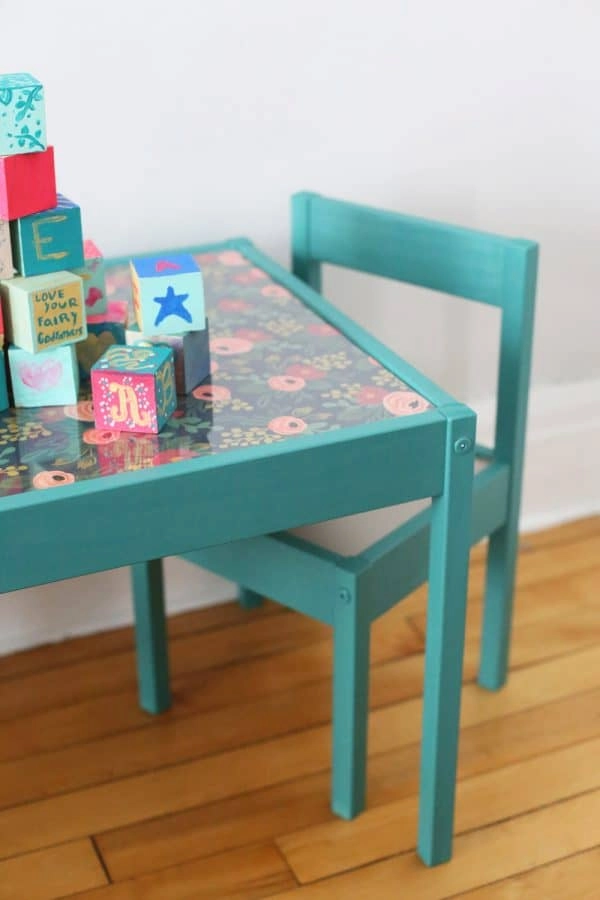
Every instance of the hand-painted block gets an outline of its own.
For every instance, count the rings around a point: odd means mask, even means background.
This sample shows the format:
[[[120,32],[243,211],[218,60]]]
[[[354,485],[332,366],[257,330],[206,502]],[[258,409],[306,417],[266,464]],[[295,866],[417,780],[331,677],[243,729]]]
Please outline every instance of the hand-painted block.
[[[4,352],[0,349],[0,412],[9,408],[9,403],[7,383],[6,362]]]
[[[84,240],[84,253],[85,263],[83,267],[76,270],[76,274],[80,276],[84,282],[85,307],[88,315],[100,315],[107,312],[107,297],[104,274],[104,261],[102,255],[92,240]]]
[[[58,193],[56,208],[21,218],[11,222],[11,230],[13,258],[20,275],[28,276],[63,270],[75,270],[84,266],[84,254],[80,207]]]
[[[20,348],[10,345],[8,349],[9,366],[15,407],[34,407],[63,405],[76,403],[78,394],[79,380],[75,349],[72,345],[52,348],[41,354],[32,354]]]
[[[0,75],[0,156],[38,152],[46,149],[45,109],[43,91],[43,86],[37,79],[26,73]]]
[[[107,311],[103,314],[87,316],[88,331],[98,335],[107,330],[111,332],[114,336],[116,343],[125,344],[125,332],[127,325],[129,314],[127,301],[121,300],[112,300],[107,302]]]
[[[202,272],[194,259],[189,253],[157,257],[148,257],[132,259],[130,264],[132,280],[134,312],[140,332],[147,336],[151,335],[178,334],[184,331],[198,331],[204,329],[206,316]]]
[[[51,274],[25,278],[18,277],[0,282],[0,293],[3,302],[8,339],[15,345],[31,353],[45,352],[49,348],[82,340],[88,335],[83,300],[83,281],[71,272],[56,272]]]
[[[0,218],[0,280],[11,278],[14,274],[14,268],[12,256],[12,252],[9,222]]]
[[[96,428],[145,433],[158,433],[176,407],[173,355],[172,350],[166,347],[147,347],[113,346],[92,366],[91,377],[95,422]]]
[[[143,346],[160,345],[169,347],[173,350],[176,388],[176,392],[181,395],[188,394],[210,374],[209,338],[208,321],[204,330],[184,333],[176,335],[143,335],[135,324],[131,326],[126,330],[125,336],[126,344],[131,345]]]
[[[44,152],[30,153],[4,157],[0,157],[0,218],[12,220],[56,208],[58,199],[56,185],[53,148],[49,146]]]

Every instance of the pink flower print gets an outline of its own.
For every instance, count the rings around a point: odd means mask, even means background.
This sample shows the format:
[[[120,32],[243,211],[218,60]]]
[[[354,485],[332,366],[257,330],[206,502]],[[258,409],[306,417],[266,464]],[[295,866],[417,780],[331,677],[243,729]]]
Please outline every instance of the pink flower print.
[[[91,445],[103,445],[112,443],[120,438],[120,432],[112,429],[102,429],[90,428],[85,431],[82,436],[84,442]]]
[[[242,338],[256,343],[267,340],[271,340],[273,336],[269,333],[258,329],[252,329],[240,328],[235,331],[235,337]]]
[[[49,470],[40,472],[33,477],[32,481],[33,487],[37,489],[46,489],[71,484],[76,480],[73,474],[58,470]]]
[[[86,306],[93,307],[98,301],[102,299],[103,295],[102,291],[93,285],[88,292],[85,302]]]
[[[239,251],[233,250],[225,251],[218,254],[218,261],[222,264],[228,266],[239,266],[246,265],[247,261]]]
[[[279,375],[271,377],[268,381],[269,387],[275,390],[290,392],[298,391],[305,387],[306,383],[303,378],[286,375]]]
[[[197,262],[201,265],[207,265],[215,262],[217,258],[217,254],[208,252],[206,253],[198,254],[195,258]]]
[[[339,334],[339,331],[329,324],[325,322],[313,322],[315,323],[310,323],[306,326],[306,330],[313,336],[334,336]]]
[[[356,396],[357,403],[362,406],[375,406],[381,404],[384,399],[389,393],[388,389],[386,388],[370,385],[366,385],[361,388]]]
[[[418,394],[409,390],[388,393],[383,399],[383,407],[390,413],[395,416],[402,416],[411,415],[422,412],[428,409],[430,405],[425,399]]]
[[[197,454],[191,450],[186,448],[174,448],[161,451],[153,456],[151,461],[153,466],[157,466],[196,457]]]
[[[327,373],[311,365],[303,364],[293,364],[286,369],[286,374],[295,377],[304,379],[305,381],[318,380],[325,377]]]
[[[278,284],[271,283],[271,284],[265,286],[261,289],[261,293],[263,296],[275,298],[288,298],[292,296],[290,292],[284,287]]]
[[[220,366],[217,360],[211,359],[210,362],[210,374],[214,374],[219,370]]]
[[[200,385],[193,390],[192,394],[195,398],[209,402],[225,402],[231,399],[231,392],[227,387],[220,385]]]
[[[93,422],[95,419],[94,415],[93,404],[91,400],[87,400],[85,401],[81,401],[76,404],[68,405],[64,407],[64,412],[67,417],[74,419]]]
[[[234,276],[233,279],[236,283],[243,284],[250,284],[260,280],[264,280],[268,276],[260,268],[253,268],[245,272],[241,272]]]
[[[249,352],[253,348],[253,344],[250,340],[234,337],[223,337],[221,338],[214,338],[210,340],[210,352],[215,354],[226,356]]]
[[[250,310],[252,306],[242,299],[230,298],[224,298],[219,300],[217,305],[219,309],[225,312],[242,312]]]
[[[287,436],[302,433],[308,427],[306,422],[299,418],[291,416],[281,416],[275,418],[268,423],[268,429],[275,433],[283,436]]]

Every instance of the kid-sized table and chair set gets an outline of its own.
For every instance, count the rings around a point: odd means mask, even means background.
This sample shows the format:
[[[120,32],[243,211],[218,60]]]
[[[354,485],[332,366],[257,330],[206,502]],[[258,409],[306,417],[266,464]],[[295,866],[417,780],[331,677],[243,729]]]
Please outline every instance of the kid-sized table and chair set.
[[[110,443],[91,442],[85,402],[79,411],[10,410],[0,415],[0,428],[22,464],[0,478],[0,592],[126,565],[132,566],[141,706],[156,714],[170,706],[167,645],[161,559],[179,554],[240,584],[240,602],[251,608],[264,595],[331,625],[334,647],[331,809],[349,819],[365,808],[370,624],[423,582],[429,580],[417,853],[431,866],[451,857],[469,546],[488,536],[489,540],[479,683],[494,691],[507,679],[537,265],[537,244],[382,211],[302,192],[292,199],[292,275],[241,238],[210,247],[190,248],[202,263],[211,332],[212,383],[184,399],[162,434],[122,437]],[[398,357],[320,295],[322,263],[379,275],[501,308],[502,317],[495,445],[490,449],[475,446],[475,414]],[[290,528],[429,497],[431,506],[356,556],[344,557],[288,533]],[[114,295],[127,295],[126,257],[106,262]],[[65,472],[59,490],[38,490],[40,471]],[[347,384],[360,384],[368,403],[344,391]],[[481,452],[488,465],[473,477],[474,457]]]

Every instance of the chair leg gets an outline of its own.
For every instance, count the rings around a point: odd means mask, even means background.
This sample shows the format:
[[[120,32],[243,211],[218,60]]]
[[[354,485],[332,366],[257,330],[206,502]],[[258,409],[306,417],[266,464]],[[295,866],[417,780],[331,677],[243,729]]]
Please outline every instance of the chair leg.
[[[491,690],[498,690],[505,684],[508,671],[518,540],[518,522],[516,516],[510,516],[508,523],[490,537],[488,549],[485,600],[481,647],[481,660],[478,680],[481,686]]]
[[[131,566],[132,585],[134,600],[138,686],[140,706],[148,712],[155,714],[166,710],[171,704],[169,673],[168,644],[164,600],[162,560],[158,559]]]
[[[336,602],[333,635],[334,649],[333,672],[332,787],[331,806],[334,813],[346,819],[352,819],[365,808],[369,678],[369,656],[370,624],[363,612],[364,604],[359,603],[356,585],[341,588]]]
[[[418,853],[426,865],[435,865],[448,860],[451,856],[452,846],[465,625],[468,566],[469,536],[467,524],[470,520],[473,467],[474,416],[468,417],[449,417],[446,451],[445,489],[443,494],[433,500],[431,520],[430,571],[426,642],[419,820]]]
[[[260,606],[263,601],[262,595],[240,585],[238,588],[238,601],[241,606],[246,609],[251,609]]]

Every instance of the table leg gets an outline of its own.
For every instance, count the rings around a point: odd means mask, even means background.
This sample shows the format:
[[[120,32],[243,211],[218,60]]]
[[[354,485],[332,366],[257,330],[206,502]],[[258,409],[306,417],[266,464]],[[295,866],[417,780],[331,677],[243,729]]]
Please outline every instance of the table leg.
[[[444,493],[433,500],[431,526],[429,592],[427,618],[420,795],[418,853],[427,865],[436,865],[451,857],[454,816],[455,792],[466,609],[475,427],[475,416],[462,406],[443,410],[448,417]]]
[[[131,571],[134,602],[139,701],[142,708],[151,713],[158,713],[167,709],[171,704],[169,677],[168,645],[164,599],[162,560],[157,559],[131,566]]]

